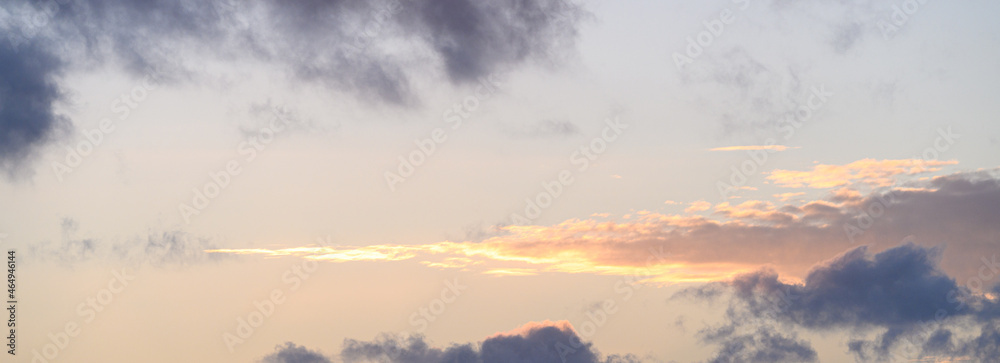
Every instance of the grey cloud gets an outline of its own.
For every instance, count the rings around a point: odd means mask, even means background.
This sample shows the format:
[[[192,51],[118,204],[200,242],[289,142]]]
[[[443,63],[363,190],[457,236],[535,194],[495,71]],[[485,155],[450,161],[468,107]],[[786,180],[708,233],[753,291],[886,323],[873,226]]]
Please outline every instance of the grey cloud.
[[[488,338],[476,346],[470,344],[456,345],[442,349],[429,347],[420,337],[411,337],[406,340],[384,336],[380,339],[372,342],[361,342],[353,340],[346,340],[340,357],[347,363],[374,360],[401,363],[426,363],[481,362],[485,363],[518,361],[523,362],[554,362],[581,363],[600,362],[597,353],[593,351],[590,342],[574,349],[572,344],[580,339],[574,332],[563,330],[553,325],[531,330],[525,335],[502,335]]]
[[[150,265],[159,267],[196,264],[220,260],[227,257],[216,254],[206,254],[204,250],[216,248],[211,239],[197,237],[178,230],[151,231],[144,235],[134,236],[120,240],[102,240],[78,236],[78,223],[70,218],[64,218],[61,223],[62,237],[59,241],[42,241],[28,245],[28,257],[35,261],[56,263],[69,267],[93,261],[113,262],[129,265]]]
[[[748,135],[758,142],[763,141],[765,137],[775,137],[777,126],[787,118],[793,116],[797,108],[805,102],[809,85],[803,85],[801,72],[796,65],[764,61],[751,50],[741,46],[734,46],[703,54],[696,63],[688,66],[683,72],[681,78],[685,84],[706,87],[705,92],[711,94],[711,98],[703,101],[709,103],[705,106],[720,110],[717,115],[723,136],[739,136]]]
[[[16,176],[24,167],[23,163],[35,153],[40,146],[53,139],[60,130],[68,126],[67,120],[55,112],[54,107],[64,97],[56,82],[56,78],[62,71],[63,63],[46,49],[38,44],[30,43],[17,46],[13,42],[0,41],[0,168],[10,176]]]
[[[812,331],[827,331],[878,332],[874,340],[854,339],[846,347],[861,361],[887,361],[899,350],[908,349],[903,354],[910,358],[925,356],[974,356],[986,362],[1000,359],[996,347],[999,341],[995,328],[998,302],[990,298],[972,294],[940,269],[939,260],[943,251],[939,248],[927,248],[907,243],[876,254],[869,253],[867,247],[858,247],[815,267],[800,285],[781,282],[773,271],[764,270],[738,276],[731,281],[693,290],[728,288],[732,297],[727,315],[729,325],[709,330],[704,339],[709,342],[723,340],[722,354],[750,340],[769,335],[758,332],[751,338],[732,333],[745,321],[757,319],[774,324],[803,328]],[[980,327],[978,336],[963,340],[954,338],[953,330],[969,330],[969,324]],[[717,296],[685,292],[684,297],[708,296],[715,300]]]
[[[502,1],[451,0],[445,1],[420,0],[373,2],[341,1],[243,1],[211,2],[125,1],[86,0],[71,3],[57,13],[64,25],[60,26],[61,41],[82,38],[86,53],[119,60],[129,69],[139,73],[179,71],[181,75],[195,71],[197,66],[180,64],[177,54],[212,56],[227,61],[245,59],[277,65],[299,80],[320,82],[338,89],[357,93],[363,98],[399,104],[409,102],[412,97],[409,82],[410,73],[425,69],[410,69],[419,54],[399,55],[365,43],[400,40],[426,46],[446,76],[454,83],[472,82],[480,77],[546,54],[546,50],[559,42],[572,41],[576,36],[576,23],[583,11],[577,5],[560,0]]]
[[[576,363],[639,363],[639,359],[632,355],[611,355],[603,358],[593,347],[591,343],[581,341],[574,331],[558,325],[535,325],[517,334],[503,334],[490,337],[479,343],[454,344],[445,348],[432,347],[420,336],[401,337],[394,335],[384,334],[372,341],[345,340],[339,355],[340,360],[346,363],[374,361],[392,363],[502,363],[513,362],[534,363],[553,362]],[[264,363],[280,363],[331,362],[330,358],[291,343],[276,347],[276,352],[264,358]]]
[[[161,83],[195,82],[216,76],[203,69],[206,62],[262,64],[279,70],[298,81],[320,85],[352,95],[367,103],[406,106],[420,102],[410,80],[417,74],[438,74],[459,87],[493,73],[506,71],[532,61],[552,58],[553,50],[570,51],[577,36],[577,25],[585,12],[579,5],[564,0],[406,0],[378,2],[297,0],[293,1],[259,0],[210,2],[198,1],[82,0],[39,3],[15,0],[0,5],[3,11],[14,12],[31,8],[49,20],[40,26],[13,22],[12,34],[29,34],[10,44],[0,45],[1,84],[0,101],[0,166],[10,170],[49,138],[64,121],[53,113],[53,105],[61,96],[53,77],[62,70],[86,70],[118,65],[138,77],[154,74]]]
[[[442,58],[448,75],[453,82],[471,82],[504,66],[547,54],[549,48],[576,37],[576,29],[574,25],[582,14],[578,6],[571,2],[563,0],[545,0],[531,1],[511,0],[489,1],[449,0],[425,0],[413,14],[417,18],[414,27],[424,29],[420,33]]]
[[[275,348],[275,352],[263,358],[260,363],[329,363],[332,361],[320,353],[313,351],[301,346],[288,342],[283,346],[280,345]]]
[[[839,26],[835,31],[834,37],[831,44],[836,52],[840,53],[844,53],[851,49],[864,35],[864,26],[859,23],[853,23],[849,22]]]
[[[580,134],[580,130],[578,126],[571,122],[567,121],[547,119],[524,125],[511,127],[507,131],[510,135],[516,137],[539,138],[564,137],[576,135]]]
[[[733,327],[729,326],[707,331],[703,331],[704,341],[721,345],[716,354],[707,362],[712,363],[792,363],[815,362],[819,359],[816,352],[807,341],[797,339],[791,335],[784,335],[767,326],[762,326],[751,332],[741,334],[736,332]]]
[[[776,274],[755,274],[742,276],[732,281],[737,292],[755,311],[771,306],[759,303],[756,297],[760,294],[769,296],[785,290],[790,291],[789,303],[780,305],[778,314],[801,326],[820,329],[835,327],[853,327],[869,324],[891,327],[901,326],[934,319],[935,314],[940,308],[950,315],[959,313],[956,304],[947,301],[948,292],[959,290],[956,282],[937,268],[940,252],[938,248],[925,248],[910,244],[905,244],[870,256],[867,247],[859,247],[849,251],[826,264],[813,269],[806,278],[803,286],[786,285],[778,281]]]

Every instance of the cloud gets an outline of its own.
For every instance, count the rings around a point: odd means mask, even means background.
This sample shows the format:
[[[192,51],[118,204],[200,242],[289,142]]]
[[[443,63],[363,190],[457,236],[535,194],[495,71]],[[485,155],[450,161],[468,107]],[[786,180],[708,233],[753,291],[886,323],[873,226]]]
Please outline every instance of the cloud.
[[[372,341],[345,340],[339,355],[340,360],[346,363],[374,361],[392,363],[493,363],[514,362],[533,363],[554,362],[577,363],[627,363],[640,361],[633,356],[612,355],[604,358],[594,348],[592,343],[583,341],[567,321],[554,322],[545,321],[529,323],[508,332],[495,334],[478,343],[453,344],[445,348],[432,347],[420,336],[401,337],[397,335],[383,334]],[[292,343],[276,347],[276,352],[264,358],[263,363],[325,363],[333,360],[318,353]]]
[[[1000,234],[1000,177],[990,172],[972,172],[940,177],[925,181],[921,188],[888,189],[844,199],[842,193],[830,196],[838,201],[815,200],[779,206],[767,201],[747,201],[739,204],[719,203],[710,216],[683,214],[637,213],[623,218],[572,219],[550,226],[505,226],[489,237],[475,242],[441,242],[426,244],[319,247],[311,246],[276,249],[234,248],[208,250],[212,254],[290,256],[333,262],[414,260],[438,268],[460,268],[497,274],[583,273],[641,277],[650,282],[712,281],[728,279],[737,274],[769,265],[782,274],[803,277],[811,266],[851,246],[866,245],[874,252],[892,247],[904,239],[931,246],[947,242],[950,252],[940,261],[946,272],[964,281],[978,275],[980,257],[995,255],[996,235]]]
[[[941,166],[958,164],[958,161],[945,161],[914,159],[884,160],[863,159],[844,165],[831,165],[821,164],[816,166],[810,171],[794,171],[778,169],[771,172],[767,178],[779,186],[797,188],[805,187],[814,188],[829,188],[859,183],[875,186],[892,186],[897,175],[912,175],[939,171]]]
[[[391,102],[404,102],[409,95],[409,74],[417,69],[406,69],[407,63],[425,50],[432,51],[432,61],[454,84],[466,83],[535,58],[544,58],[551,47],[572,45],[583,10],[573,3],[556,0],[515,1],[427,0],[374,2],[326,1],[195,2],[191,3],[126,1],[109,3],[98,0],[84,0],[62,6],[57,13],[58,31],[54,42],[82,40],[87,52],[120,60],[130,69],[142,74],[152,71],[189,74],[197,68],[172,61],[176,52],[232,60],[260,61],[277,66],[305,81],[313,80]],[[418,44],[406,54],[392,53],[387,46],[398,39]]]
[[[546,0],[524,1],[508,0],[485,2],[465,0],[424,0],[415,2],[417,8],[407,13],[418,21],[406,30],[416,30],[438,54],[442,58],[449,78],[455,82],[469,82],[509,64],[515,64],[530,57],[545,53],[555,42],[576,36],[574,24],[579,14],[575,4],[559,0]]]
[[[550,137],[566,137],[580,134],[580,130],[577,125],[567,121],[557,120],[548,120],[548,119],[512,128],[506,132],[513,136],[524,137],[549,138]]]
[[[313,351],[301,346],[289,342],[282,346],[280,345],[275,348],[275,352],[270,355],[264,357],[260,363],[328,363],[333,362],[318,352]]]
[[[14,0],[0,4],[0,14],[22,14],[2,23],[10,41],[0,46],[0,147],[0,166],[11,171],[48,140],[59,127],[69,125],[52,110],[61,96],[55,77],[62,72],[91,70],[97,67],[118,67],[137,77],[154,75],[165,84],[200,81],[224,76],[228,68],[208,72],[203,64],[251,65],[276,70],[296,81],[325,86],[334,91],[345,92],[369,103],[405,106],[419,102],[411,80],[416,75],[433,74],[459,86],[474,83],[489,75],[506,72],[533,61],[547,61],[572,50],[578,34],[577,25],[586,14],[580,6],[563,0],[511,0],[489,1],[461,0],[418,0],[377,2],[335,1],[265,1],[171,2],[82,0],[40,3]],[[46,21],[15,21],[21,18]]]
[[[925,248],[908,243],[871,255],[866,246],[855,248],[813,269],[807,276],[803,285],[782,284],[774,271],[763,271],[740,276],[732,281],[732,286],[755,315],[763,314],[764,309],[777,308],[776,315],[807,328],[824,329],[839,327],[853,328],[871,324],[887,327],[905,327],[911,324],[934,319],[939,310],[949,315],[959,314],[956,304],[949,302],[947,297],[950,292],[959,290],[956,281],[937,268],[941,253],[941,248]],[[760,301],[760,296],[774,295],[780,292],[790,296],[787,303],[774,305],[769,301]]]
[[[873,255],[866,246],[857,247],[815,266],[801,283],[783,282],[773,270],[766,269],[738,276],[728,282],[688,289],[677,296],[689,298],[718,299],[721,291],[728,291],[732,298],[727,315],[727,325],[705,330],[703,339],[709,342],[720,340],[724,342],[720,355],[733,351],[731,345],[772,336],[765,330],[753,333],[751,338],[733,333],[750,321],[762,321],[766,324],[778,324],[819,332],[848,331],[860,334],[876,332],[874,339],[853,339],[847,347],[861,361],[881,361],[893,358],[913,359],[927,356],[952,357],[971,355],[983,361],[995,361],[1000,358],[1000,351],[995,349],[998,302],[997,297],[970,291],[940,269],[939,263],[943,251],[942,247],[924,247],[905,243]],[[959,342],[952,330],[972,330],[973,337]],[[979,325],[978,336],[969,326]]]
[[[213,241],[206,238],[200,238],[179,230],[151,231],[144,235],[132,236],[121,240],[111,241],[79,237],[77,232],[79,228],[78,223],[71,218],[64,218],[61,223],[62,236],[59,241],[43,241],[28,245],[28,257],[37,261],[56,263],[63,266],[73,266],[91,261],[111,261],[133,265],[142,265],[147,264],[155,266],[186,265],[218,260],[228,256],[208,254],[203,251],[214,247]]]
[[[693,213],[702,211],[710,209],[712,205],[710,202],[705,201],[701,200],[701,201],[692,202],[684,211],[686,213]]]
[[[787,224],[795,221],[798,218],[793,214],[781,210],[777,210],[771,202],[752,200],[735,205],[725,202],[717,204],[714,209],[714,214],[720,215],[734,220],[761,222],[777,225]]]
[[[760,363],[793,363],[816,362],[818,358],[816,351],[805,341],[790,335],[781,334],[770,327],[761,327],[752,332],[740,334],[730,327],[724,327],[719,329],[702,331],[703,341],[720,345],[715,355],[707,362],[712,363],[733,363],[737,362]]]
[[[743,146],[738,146],[720,147],[709,149],[709,151],[750,151],[759,150],[780,151],[784,151],[788,149],[797,149],[800,147],[792,147],[781,145],[747,145]]]
[[[58,132],[69,125],[66,119],[55,112],[54,107],[64,97],[56,82],[58,75],[63,71],[63,62],[39,44],[31,43],[15,46],[13,42],[0,41],[0,168],[10,176],[16,176],[24,167],[23,163],[36,153],[40,147],[57,136]]]
[[[793,198],[805,195],[805,192],[791,192],[787,193],[782,193],[772,195],[779,200],[784,202],[785,201],[791,200]]]

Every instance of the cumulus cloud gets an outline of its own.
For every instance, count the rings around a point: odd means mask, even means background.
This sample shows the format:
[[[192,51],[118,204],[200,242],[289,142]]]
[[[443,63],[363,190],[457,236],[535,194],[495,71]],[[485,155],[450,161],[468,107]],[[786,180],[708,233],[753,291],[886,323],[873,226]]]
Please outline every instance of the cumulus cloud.
[[[415,75],[435,74],[457,85],[477,82],[480,78],[533,61],[541,63],[573,49],[578,25],[586,12],[577,4],[562,0],[511,0],[491,1],[469,0],[388,0],[383,2],[335,1],[285,1],[265,0],[204,2],[200,1],[116,1],[94,0],[36,2],[17,0],[0,4],[0,24],[9,39],[0,48],[0,165],[10,171],[46,141],[66,122],[52,111],[61,94],[55,78],[60,72],[117,66],[136,76],[156,75],[163,83],[196,82],[210,76],[203,65],[218,62],[235,65],[256,65],[279,70],[294,80],[318,84],[353,95],[366,102],[406,106],[418,102],[411,80]]]
[[[905,243],[873,255],[865,246],[852,249],[814,267],[801,283],[784,282],[773,270],[762,270],[738,276],[730,281],[689,289],[678,296],[717,300],[728,292],[732,298],[727,316],[729,323],[719,328],[709,329],[704,340],[712,342],[719,336],[737,341],[725,340],[720,355],[734,349],[728,346],[746,340],[773,338],[766,330],[735,338],[733,331],[751,321],[801,328],[811,331],[847,331],[859,335],[875,332],[875,337],[869,339],[861,338],[850,341],[847,348],[861,361],[886,360],[893,358],[949,357],[972,356],[984,361],[1000,360],[1000,352],[989,347],[998,340],[991,338],[996,332],[998,302],[996,297],[973,291],[960,285],[938,267],[943,248],[918,246],[911,243]],[[967,332],[972,338],[958,339],[953,331]],[[803,346],[779,339],[787,347]]]
[[[260,362],[263,363],[329,363],[332,361],[320,353],[289,342],[282,346],[277,346],[274,353],[264,357]]]
[[[340,360],[346,363],[361,362],[416,363],[495,363],[516,362],[531,363],[554,362],[577,363],[622,363],[639,362],[634,356],[613,355],[603,358],[590,342],[583,342],[567,321],[554,322],[545,321],[529,323],[509,332],[496,334],[478,343],[454,344],[445,348],[433,347],[420,336],[404,337],[384,334],[372,341],[345,340],[339,355]],[[264,358],[264,363],[320,363],[333,361],[315,352],[291,343],[276,348],[276,352]]]

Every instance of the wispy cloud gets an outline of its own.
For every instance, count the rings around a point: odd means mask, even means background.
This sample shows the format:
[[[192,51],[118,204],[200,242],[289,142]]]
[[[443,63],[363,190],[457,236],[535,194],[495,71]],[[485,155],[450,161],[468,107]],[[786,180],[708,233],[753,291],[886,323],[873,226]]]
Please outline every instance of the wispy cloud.
[[[797,171],[777,169],[771,172],[767,179],[782,187],[800,188],[804,187],[815,188],[830,188],[858,183],[877,187],[894,185],[894,177],[901,175],[912,175],[940,171],[942,166],[959,164],[957,161],[945,161],[914,159],[880,160],[869,159],[863,159],[844,165],[832,165],[824,164],[816,165],[811,171]]]
[[[758,150],[779,151],[784,151],[790,149],[797,149],[801,147],[793,147],[782,145],[746,145],[744,146],[736,146],[720,147],[709,149],[709,151],[754,151]]]
[[[685,208],[685,213],[694,213],[707,210],[711,208],[712,204],[706,201],[697,201],[689,204],[689,207]]]
[[[974,269],[959,261],[990,252],[994,241],[988,237],[1000,232],[1000,178],[992,174],[979,172],[938,177],[928,182],[924,188],[893,189],[887,194],[881,193],[839,201],[816,200],[779,207],[768,201],[750,200],[739,204],[721,203],[714,206],[712,215],[637,213],[618,219],[574,219],[550,226],[508,226],[499,228],[499,233],[480,242],[442,242],[418,245],[382,245],[351,247],[299,247],[279,249],[217,249],[206,251],[215,254],[239,254],[265,256],[291,256],[333,262],[414,260],[434,268],[453,268],[500,275],[551,273],[578,273],[644,276],[651,282],[711,281],[724,279],[769,263],[783,273],[801,276],[812,264],[838,252],[853,243],[885,248],[909,235],[918,235],[930,242],[949,241],[953,260],[944,261],[944,266],[960,276],[977,273]],[[847,226],[857,226],[864,218],[871,218],[863,232],[853,236]],[[881,203],[877,219],[869,214],[872,205]],[[705,201],[697,206],[706,210],[713,206]]]
[[[781,201],[787,201],[792,199],[793,198],[805,195],[805,192],[790,192],[788,193],[782,193],[773,195],[773,198],[774,197]]]

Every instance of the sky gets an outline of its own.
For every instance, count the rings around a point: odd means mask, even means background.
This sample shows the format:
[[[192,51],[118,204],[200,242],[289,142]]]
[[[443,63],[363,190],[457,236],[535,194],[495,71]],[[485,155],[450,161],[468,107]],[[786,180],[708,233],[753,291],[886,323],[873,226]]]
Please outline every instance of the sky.
[[[1000,3],[984,0],[794,1],[778,0],[649,1],[555,0],[245,0],[197,1],[12,0],[0,2],[0,246],[14,257],[14,302],[3,362],[168,362],[185,361],[299,363],[603,362],[1000,362],[1000,121],[996,100],[1000,98]]]

